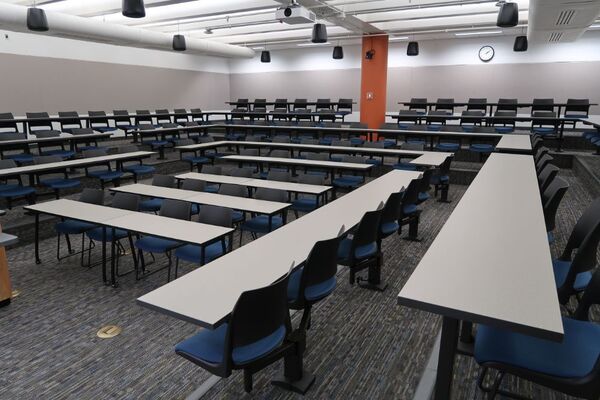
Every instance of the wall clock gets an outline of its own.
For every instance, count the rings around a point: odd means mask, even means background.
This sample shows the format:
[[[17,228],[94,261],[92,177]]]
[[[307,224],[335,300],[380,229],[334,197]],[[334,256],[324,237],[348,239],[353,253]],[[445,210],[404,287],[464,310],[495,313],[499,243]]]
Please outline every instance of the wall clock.
[[[479,52],[479,56],[480,60],[484,62],[488,62],[492,60],[495,54],[495,49],[491,46],[487,45],[480,48]]]

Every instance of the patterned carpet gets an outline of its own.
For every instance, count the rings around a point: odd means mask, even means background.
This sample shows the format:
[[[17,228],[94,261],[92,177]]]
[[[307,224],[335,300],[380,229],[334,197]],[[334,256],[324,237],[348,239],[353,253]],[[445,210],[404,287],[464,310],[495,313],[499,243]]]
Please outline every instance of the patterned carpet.
[[[134,303],[137,297],[163,284],[166,279],[165,273],[159,273],[139,282],[131,276],[121,278],[118,290],[102,286],[100,268],[82,269],[76,256],[58,263],[54,258],[56,239],[47,239],[41,245],[43,265],[34,265],[32,244],[8,251],[13,287],[22,291],[10,306],[0,310],[2,333],[0,339],[0,399],[182,399],[209,378],[209,374],[174,354],[173,346],[196,331],[194,326],[139,307]],[[426,202],[420,230],[421,242],[409,242],[394,236],[384,243],[385,264],[382,277],[389,286],[385,293],[376,293],[349,286],[346,272],[342,269],[335,293],[314,308],[312,328],[309,332],[305,366],[317,375],[317,381],[305,399],[412,399],[440,326],[440,319],[436,316],[396,305],[396,296],[464,192],[465,187],[453,186],[450,196],[454,203],[444,204],[433,201]],[[242,398],[275,399],[302,398],[270,386],[269,381],[282,370],[278,363],[255,375],[255,389],[251,396],[244,393],[241,373],[236,372],[228,379],[221,381],[203,397],[210,399],[235,399]],[[562,171],[572,185],[559,211],[556,249],[561,249],[574,222],[591,199],[586,190],[569,171]],[[477,368],[471,360],[461,357],[457,362],[456,399],[473,398]],[[123,327],[123,333],[113,339],[103,340],[96,337],[97,330],[108,323]],[[537,391],[534,398],[564,399],[544,391]],[[529,393],[529,385],[518,382],[521,393]],[[124,272],[130,264],[128,257],[121,267]],[[192,267],[185,264],[184,273]]]

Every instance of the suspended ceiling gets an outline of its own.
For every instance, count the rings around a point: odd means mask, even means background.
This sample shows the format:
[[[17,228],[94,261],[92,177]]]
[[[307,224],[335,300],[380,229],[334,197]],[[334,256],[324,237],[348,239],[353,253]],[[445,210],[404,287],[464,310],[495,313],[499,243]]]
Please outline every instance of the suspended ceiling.
[[[119,24],[171,34],[180,33],[187,36],[260,49],[266,45],[270,48],[288,48],[306,45],[310,40],[312,24],[288,25],[275,19],[275,9],[291,2],[284,0],[146,0],[146,17],[142,19],[130,19],[121,15],[121,0],[38,0],[37,6],[48,10]],[[345,44],[359,41],[359,37],[365,33],[375,34],[382,33],[389,34],[393,40],[455,38],[479,36],[510,35],[514,36],[526,32],[529,15],[529,0],[516,0],[519,5],[520,22],[517,28],[497,28],[495,24],[498,11],[497,0],[297,0],[317,15],[319,22],[327,23],[330,42],[341,42]],[[30,0],[1,0],[0,2],[30,6],[34,2]]]

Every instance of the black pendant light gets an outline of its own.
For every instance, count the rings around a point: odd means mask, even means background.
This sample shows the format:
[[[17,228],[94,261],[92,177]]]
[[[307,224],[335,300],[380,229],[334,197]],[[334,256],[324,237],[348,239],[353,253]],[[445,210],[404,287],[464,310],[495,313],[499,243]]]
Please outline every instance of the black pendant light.
[[[418,42],[412,41],[408,43],[407,52],[407,56],[418,56],[419,54],[419,46]]]
[[[528,49],[528,41],[527,36],[517,36],[515,40],[514,46],[513,50],[516,52],[526,52]]]
[[[134,18],[143,18],[146,16],[144,4],[144,0],[123,0],[122,5],[122,13],[125,17]]]
[[[507,2],[500,4],[500,9],[498,15],[497,22],[497,26],[505,28],[518,26],[519,17],[518,10],[518,3]]]
[[[263,50],[261,53],[261,62],[264,63],[269,63],[271,62],[271,58],[270,53],[268,50]]]
[[[344,58],[343,47],[338,45],[333,48],[333,59],[342,59]]]
[[[38,8],[32,7],[27,9],[27,26],[29,30],[34,31],[43,32],[49,30],[49,28],[46,15],[44,10]]]
[[[172,41],[173,50],[178,51],[186,51],[186,43],[185,36],[184,36],[180,34],[177,34],[173,36],[173,43]]]
[[[312,37],[312,42],[315,43],[326,43],[327,41],[327,34],[326,25],[318,23],[313,26]]]

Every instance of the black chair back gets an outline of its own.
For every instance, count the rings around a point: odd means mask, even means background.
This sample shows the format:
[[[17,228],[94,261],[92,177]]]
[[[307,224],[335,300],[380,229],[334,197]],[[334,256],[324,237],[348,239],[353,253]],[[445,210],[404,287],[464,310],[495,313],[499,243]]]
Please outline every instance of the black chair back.
[[[39,119],[36,121],[33,120],[27,121],[31,131],[34,128],[40,128],[43,130],[53,130],[52,122],[48,119],[50,118],[47,112],[32,112],[34,113],[27,112],[25,117],[32,119]]]
[[[590,103],[589,99],[568,99],[567,104],[565,108],[565,115],[570,114],[582,115],[587,118],[589,115]]]
[[[428,108],[427,105],[427,98],[412,98],[409,105],[409,110],[414,111],[426,112]]]
[[[281,111],[279,110],[287,111],[288,107],[287,103],[287,99],[283,98],[279,98],[275,100],[274,105],[274,110]]]
[[[537,99],[533,99],[532,106],[531,110],[532,114],[537,111],[554,111],[554,99],[548,98],[535,98]]]
[[[515,111],[516,113],[517,109],[518,99],[499,98],[501,99],[498,100],[497,111]]]
[[[132,211],[139,211],[140,197],[139,195],[130,193],[119,193],[121,192],[115,194],[111,206],[115,208]]]
[[[263,188],[259,188],[256,192],[254,197],[258,200],[262,200],[269,201],[278,202],[282,203],[287,201],[288,196],[286,191],[275,189]]]
[[[135,125],[152,125],[153,123],[153,118],[149,110],[136,110],[136,115],[134,118],[135,121]]]
[[[568,287],[572,288],[575,283],[576,278],[578,274],[594,269],[597,265],[597,256],[598,246],[600,242],[600,219],[596,219],[596,223],[588,234],[581,243],[577,250],[566,278],[565,283]]]
[[[267,175],[267,180],[277,181],[284,182],[290,182],[292,177],[290,172],[286,171],[272,170],[270,170]]]
[[[127,110],[113,110],[113,118],[112,118],[115,122],[115,124],[123,125],[125,125],[121,123],[126,123],[127,125],[131,124],[131,119],[129,114]]]
[[[487,98],[469,98],[467,107],[467,111],[483,111],[485,115],[487,111]]]
[[[224,195],[240,197],[248,197],[248,191],[246,187],[245,186],[230,184],[221,184],[218,191],[219,194]]]
[[[467,124],[482,124],[483,120],[482,118],[476,118],[485,116],[485,111],[469,110],[466,111],[463,111],[461,114],[462,117],[469,117],[467,118],[461,118],[460,123],[460,125]]]
[[[404,195],[404,191],[401,191],[390,194],[385,204],[381,217],[381,225],[388,223],[397,221],[401,216],[402,202]]]
[[[405,142],[400,146],[402,150],[409,150],[420,151],[424,151],[424,147],[425,145],[421,143],[411,143]]]
[[[563,198],[569,187],[569,184],[561,178],[557,177],[552,182],[545,191],[542,196],[544,213],[547,230],[549,232],[553,231],[555,227],[555,221],[558,208]]]
[[[202,173],[218,175],[221,175],[222,173],[222,168],[219,166],[206,165],[202,167]]]
[[[174,188],[176,183],[176,180],[174,176],[164,175],[163,175],[158,174],[153,176],[152,185],[153,186],[165,187],[170,188]]]
[[[402,201],[402,206],[405,207],[405,206],[417,204],[418,200],[419,189],[421,184],[421,179],[413,179],[409,184],[405,190],[404,195]]]
[[[18,128],[17,124],[14,120],[14,117],[12,113],[0,113],[0,131],[2,131],[2,133],[12,132],[16,133],[18,132]],[[7,121],[2,121],[2,120],[6,120]]]
[[[191,203],[185,201],[170,199],[164,199],[162,203],[160,208],[159,215],[165,217],[183,220],[191,220]]]
[[[317,99],[316,103],[316,107],[317,111],[320,110],[330,110],[331,108],[331,100],[327,98],[320,98],[322,99]]]
[[[170,115],[166,115],[171,113],[166,109],[156,109],[155,112],[157,116],[157,123],[161,124],[168,123],[172,123],[172,119]]]
[[[100,189],[84,188],[79,198],[79,201],[85,203],[99,205],[103,205],[104,201],[104,191]]]
[[[424,170],[421,177],[419,187],[419,192],[426,192],[430,190],[431,177],[432,177],[434,170],[433,168],[429,168],[425,170]]]
[[[14,160],[10,159],[3,159],[1,160],[0,161],[0,170],[3,169],[16,168],[17,166],[16,162]]]
[[[245,168],[243,167],[241,168],[236,168],[231,170],[230,175],[230,176],[237,177],[251,178],[253,175],[253,169],[249,168]]]
[[[300,174],[297,179],[297,182],[302,184],[317,185],[324,185],[325,181],[325,177],[321,175],[311,174]]]
[[[189,118],[187,114],[187,110],[185,109],[174,109],[174,114],[176,114],[174,117],[174,122],[178,123],[183,122],[189,122]]]
[[[229,208],[216,206],[207,205],[203,205],[200,210],[198,222],[212,225],[226,227],[231,228],[233,225],[232,215],[233,211]]]
[[[339,111],[347,111],[352,112],[353,110],[353,101],[352,99],[340,98],[338,102],[337,109]]]
[[[538,180],[541,193],[544,193],[548,187],[557,176],[560,169],[552,164],[547,164],[541,171],[538,177]]]
[[[587,286],[583,295],[579,302],[578,306],[573,316],[575,319],[583,321],[589,321],[589,314],[590,308],[594,305],[600,304],[600,270],[596,270]]]
[[[192,122],[193,121],[203,121],[204,115],[202,114],[202,110],[199,108],[192,108],[194,109],[190,109]]]
[[[366,212],[360,221],[353,234],[353,235],[350,253],[350,259],[354,259],[357,248],[375,243],[378,241],[380,233],[381,218],[382,218],[384,207],[383,203],[381,203],[377,210]]]
[[[47,156],[42,156],[34,157],[33,162],[34,164],[39,165],[37,164],[57,163],[63,162],[63,160],[60,156],[56,155],[45,155]]]
[[[544,154],[536,163],[536,170],[539,177],[540,172],[549,164],[554,160],[554,158],[548,154]]]
[[[182,190],[186,190],[202,192],[204,191],[206,187],[206,183],[204,181],[196,179],[187,179],[183,181],[181,188]]]
[[[81,120],[78,113],[75,111],[71,111],[67,112],[58,112],[58,116],[61,118],[68,118],[66,119],[61,119],[60,123],[61,127],[61,129],[63,129],[71,127],[77,127],[81,128],[82,126]]]
[[[101,157],[106,155],[107,153],[105,149],[89,149],[91,150],[87,150],[83,151],[83,156],[84,158]]]
[[[236,108],[241,109],[247,111],[249,110],[249,99],[245,98],[241,98],[237,100]]]
[[[303,110],[307,109],[307,99],[295,99],[294,103],[293,104],[293,109],[294,111],[299,110]]]
[[[448,111],[453,112],[454,110],[454,104],[455,100],[452,98],[438,98],[435,106],[435,110],[440,111]]]
[[[570,260],[572,257],[573,251],[579,249],[585,239],[595,228],[598,223],[600,223],[600,198],[598,198],[589,205],[576,223],[560,258],[562,260]]]
[[[240,150],[240,155],[247,156],[258,156],[259,154],[259,149],[255,149],[251,148],[253,149],[244,149]]]
[[[305,301],[304,296],[306,286],[307,287],[319,284],[333,278],[337,274],[338,254],[338,247],[342,237],[339,236],[334,238],[316,242],[309,254],[305,262],[299,289],[301,304]],[[342,225],[341,232],[345,229]]]

